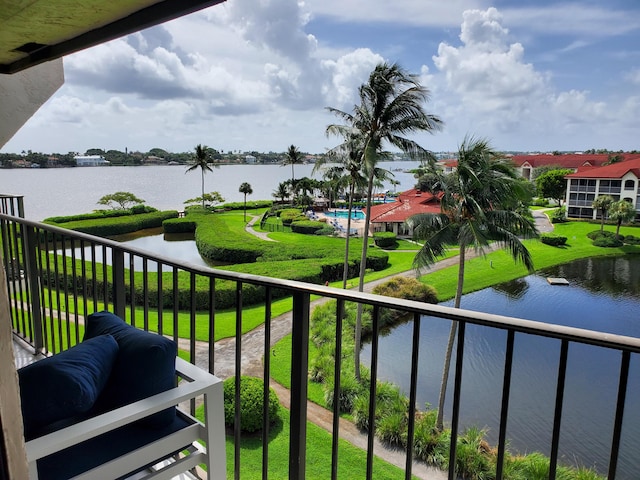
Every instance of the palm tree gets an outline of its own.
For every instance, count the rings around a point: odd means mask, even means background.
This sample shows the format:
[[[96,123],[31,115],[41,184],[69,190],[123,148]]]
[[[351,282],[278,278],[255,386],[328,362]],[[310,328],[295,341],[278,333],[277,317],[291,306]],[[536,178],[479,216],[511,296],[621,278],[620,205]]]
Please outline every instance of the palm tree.
[[[290,145],[285,155],[283,165],[291,165],[292,172],[291,183],[292,190],[295,195],[295,182],[294,165],[303,163],[303,155],[295,145]]]
[[[209,160],[210,160],[209,150],[208,147],[200,144],[195,147],[194,164],[187,168],[186,173],[200,168],[202,177],[202,208],[205,209],[205,183],[204,178],[207,171],[212,171]],[[212,164],[216,169],[219,165]]]
[[[383,143],[387,142],[413,157],[423,160],[433,158],[432,154],[417,143],[405,137],[406,134],[425,131],[432,133],[441,128],[442,122],[438,117],[424,112],[423,104],[429,99],[429,90],[419,84],[417,77],[406,72],[396,64],[390,65],[384,62],[377,65],[370,75],[368,81],[359,87],[360,104],[354,107],[353,114],[330,107],[327,109],[345,122],[341,125],[328,125],[326,134],[336,134],[347,140],[353,134],[361,137],[363,156],[362,168],[367,178],[367,189],[365,226],[359,278],[359,291],[363,291],[370,220],[371,199],[375,175],[375,168],[381,154]],[[360,305],[356,321],[355,354],[357,363],[360,355],[360,334],[362,309]],[[356,378],[360,379],[360,371],[356,363]]]
[[[601,210],[601,232],[604,232],[604,227],[605,219],[607,212],[611,207],[614,202],[614,198],[609,195],[599,195],[592,203],[592,208],[596,210]]]
[[[286,198],[288,198],[290,193],[288,182],[284,181],[286,182],[281,182],[279,183],[277,188],[272,194],[276,199],[280,198],[281,199],[281,203],[284,203]]]
[[[609,212],[609,218],[617,222],[616,233],[616,239],[619,235],[619,231],[622,223],[630,222],[635,218],[637,213],[636,210],[630,201],[622,199],[611,204]]]
[[[246,182],[244,182],[240,185],[239,190],[239,192],[244,194],[244,221],[246,224],[246,199],[248,194],[252,194],[253,192],[252,188],[250,184]]]
[[[482,254],[492,241],[509,250],[515,261],[520,261],[532,272],[533,262],[528,250],[521,242],[519,237],[530,238],[537,236],[536,227],[531,219],[506,206],[517,204],[514,200],[525,194],[512,165],[496,153],[485,140],[466,137],[459,149],[457,170],[453,173],[436,176],[431,172],[431,191],[441,193],[441,213],[421,214],[410,217],[407,222],[414,232],[414,238],[424,242],[414,260],[414,267],[419,271],[422,267],[430,265],[445,254],[448,246],[459,245],[458,277],[454,306],[459,309],[463,290],[467,249],[472,248]],[[445,397],[452,351],[458,322],[452,322],[445,358],[438,408],[437,427],[442,431]]]

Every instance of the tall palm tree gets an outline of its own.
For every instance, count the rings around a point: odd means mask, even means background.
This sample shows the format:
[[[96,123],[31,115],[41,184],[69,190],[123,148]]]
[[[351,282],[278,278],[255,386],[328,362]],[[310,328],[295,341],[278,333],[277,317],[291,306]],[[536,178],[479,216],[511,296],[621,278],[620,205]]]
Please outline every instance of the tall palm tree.
[[[211,172],[210,161],[209,148],[206,146],[199,144],[195,147],[194,164],[187,168],[186,173],[187,173],[197,169],[201,169],[202,183],[202,208],[205,209],[205,172]],[[212,165],[217,168],[219,165],[211,164]]]
[[[600,231],[603,232],[604,230],[604,225],[608,210],[610,209],[615,200],[611,195],[599,195],[592,203],[592,208],[596,210],[601,210],[601,227]]]
[[[371,199],[375,176],[375,168],[382,151],[383,143],[387,142],[413,157],[424,160],[433,158],[431,153],[403,135],[424,131],[433,133],[441,128],[442,122],[437,116],[426,113],[423,106],[429,98],[429,91],[419,83],[416,76],[408,73],[398,65],[383,62],[377,65],[371,73],[367,82],[359,87],[360,104],[355,106],[352,114],[331,107],[327,109],[343,120],[344,124],[327,126],[327,134],[336,134],[345,139],[354,134],[361,136],[363,148],[363,170],[367,178],[366,216],[359,279],[359,291],[363,291],[370,220]],[[356,324],[355,350],[356,362],[359,357],[361,340],[359,336],[362,310],[359,306]],[[356,364],[356,378],[361,378],[358,366]]]
[[[482,254],[492,241],[509,250],[515,261],[520,261],[532,272],[533,262],[528,250],[521,242],[519,237],[530,238],[537,236],[537,231],[533,221],[508,206],[516,204],[514,200],[524,195],[522,183],[518,181],[514,167],[505,159],[500,157],[485,140],[466,137],[459,149],[457,170],[453,173],[438,176],[431,172],[431,191],[441,193],[441,213],[414,215],[407,222],[414,232],[414,238],[424,243],[414,259],[414,266],[418,269],[432,264],[446,253],[447,246],[459,246],[458,278],[454,306],[459,309],[463,290],[466,253],[470,247]],[[437,427],[442,430],[443,424],[444,404],[453,344],[457,329],[457,322],[452,322],[445,357],[438,409]]]
[[[285,154],[283,165],[291,165],[292,173],[291,182],[291,186],[295,198],[295,182],[294,165],[303,163],[303,155],[298,149],[295,145],[290,145],[288,149]]]
[[[244,221],[246,224],[246,199],[248,194],[252,194],[253,192],[252,188],[250,184],[246,182],[244,182],[240,185],[239,190],[239,192],[244,194]]]

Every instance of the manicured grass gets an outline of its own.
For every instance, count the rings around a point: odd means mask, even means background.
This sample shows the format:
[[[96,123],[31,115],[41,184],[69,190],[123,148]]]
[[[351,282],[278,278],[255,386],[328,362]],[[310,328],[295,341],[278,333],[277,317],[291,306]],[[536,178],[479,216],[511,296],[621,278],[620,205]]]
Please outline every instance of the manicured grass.
[[[577,259],[598,256],[610,256],[628,254],[640,254],[640,247],[629,245],[617,248],[605,248],[593,246],[591,240],[585,235],[594,230],[598,230],[599,226],[583,222],[568,222],[555,225],[554,233],[568,237],[567,244],[562,247],[555,247],[544,244],[538,240],[528,240],[524,242],[533,257],[535,270],[570,262]],[[476,291],[498,283],[509,281],[527,275],[527,271],[521,264],[515,264],[512,258],[504,251],[500,250],[475,259],[467,260],[465,270],[464,293]],[[421,281],[434,287],[438,293],[439,300],[443,301],[454,297],[457,284],[457,277],[458,265],[429,273],[421,277]],[[633,227],[622,227],[620,231],[622,235],[638,233],[638,229]]]
[[[331,477],[331,455],[332,437],[330,433],[312,423],[307,422],[307,430],[306,480],[324,480]],[[274,479],[289,479],[289,433],[290,429],[289,412],[282,407],[279,420],[270,430],[269,444],[268,477]],[[258,434],[253,435],[243,434],[241,438],[240,451],[240,477],[244,480],[262,479],[262,437]],[[367,469],[366,465],[367,455],[365,451],[354,446],[344,440],[339,440],[338,459],[338,478],[353,479],[365,478]],[[404,470],[394,466],[374,456],[373,463],[373,476],[377,479],[395,479],[404,478]],[[229,434],[226,439],[227,477],[234,478],[234,439]],[[198,418],[203,419],[202,406],[195,412]]]

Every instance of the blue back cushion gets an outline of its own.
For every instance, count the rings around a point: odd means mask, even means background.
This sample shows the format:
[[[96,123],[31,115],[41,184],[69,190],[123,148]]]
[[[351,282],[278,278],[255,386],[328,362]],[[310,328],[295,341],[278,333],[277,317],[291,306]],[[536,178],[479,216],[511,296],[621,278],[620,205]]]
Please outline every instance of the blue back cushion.
[[[177,351],[176,343],[160,335],[143,331],[129,325],[112,313],[104,311],[91,314],[85,321],[85,341],[104,334],[112,335],[118,343],[119,351],[109,380],[96,404],[97,412],[111,410],[170,389],[176,386],[175,362]],[[147,426],[160,428],[172,422],[175,417],[175,408],[172,407],[144,419],[140,422]]]
[[[118,352],[118,345],[114,337],[107,335],[100,335],[60,353],[19,369],[18,372],[25,437],[29,439],[38,436],[38,432],[52,423],[87,412],[92,408],[107,382]]]

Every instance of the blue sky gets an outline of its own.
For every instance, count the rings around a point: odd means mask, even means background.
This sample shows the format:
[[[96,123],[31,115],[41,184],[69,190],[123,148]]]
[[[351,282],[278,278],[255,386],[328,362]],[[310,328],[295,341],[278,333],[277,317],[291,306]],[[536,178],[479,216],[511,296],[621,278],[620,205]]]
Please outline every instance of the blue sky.
[[[445,121],[443,132],[413,136],[428,150],[453,152],[467,134],[488,138],[498,150],[539,151],[563,150],[579,151],[591,148],[640,149],[640,5],[637,0],[586,1],[514,0],[392,0],[228,0],[224,4],[64,58],[66,83],[1,151],[82,152],[89,148],[148,150],[157,146],[172,151],[190,151],[198,142],[226,151],[284,151],[291,143],[310,153],[321,153],[339,142],[324,135],[327,124],[338,121],[324,110],[328,106],[350,111],[356,101],[357,88],[379,61],[395,62],[416,75],[432,94],[426,109]]]

